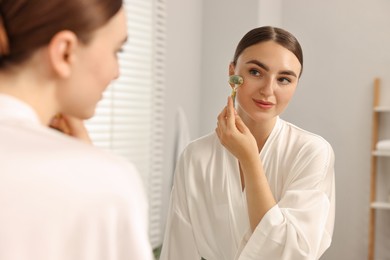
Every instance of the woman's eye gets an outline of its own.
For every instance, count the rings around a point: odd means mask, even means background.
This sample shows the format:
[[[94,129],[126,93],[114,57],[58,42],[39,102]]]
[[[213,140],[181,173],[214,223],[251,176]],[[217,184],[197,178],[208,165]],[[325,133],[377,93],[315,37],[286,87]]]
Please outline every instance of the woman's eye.
[[[250,74],[256,76],[260,76],[261,74],[258,70],[252,69],[249,71]]]
[[[114,56],[117,60],[118,59],[123,55],[124,51],[122,48],[117,50],[114,52]]]
[[[291,83],[291,80],[289,78],[283,77],[282,78],[278,78],[280,79],[278,80],[281,84],[286,85]]]
[[[125,51],[123,50],[125,49],[121,48],[117,50],[116,50],[115,54],[117,55],[120,54],[121,54]]]

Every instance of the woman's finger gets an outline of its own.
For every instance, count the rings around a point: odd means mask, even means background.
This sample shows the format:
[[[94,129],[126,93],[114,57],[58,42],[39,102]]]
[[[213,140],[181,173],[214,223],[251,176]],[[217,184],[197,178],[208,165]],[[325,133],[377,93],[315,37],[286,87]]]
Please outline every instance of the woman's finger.
[[[66,123],[65,119],[64,118],[61,114],[59,114],[55,116],[50,123],[50,127],[60,131],[66,134],[69,134],[70,130]]]
[[[69,132],[68,134],[72,136],[87,142],[88,143],[92,143],[91,138],[90,140],[89,134],[86,128],[83,120],[74,117],[68,116],[64,116],[63,119],[64,119],[64,123],[69,130]]]
[[[230,129],[236,128],[235,125],[235,110],[233,105],[233,101],[231,97],[232,96],[228,96],[226,111],[226,116],[227,124]]]
[[[227,111],[227,107],[225,106],[224,108],[218,116],[217,118],[219,121],[225,119],[226,117]]]
[[[217,118],[218,122],[217,122],[219,126],[220,127],[224,129],[226,128],[226,120],[227,108],[226,106],[218,116]]]
[[[84,124],[83,120],[73,117],[65,115],[56,115],[52,120],[49,126],[62,132],[63,133],[68,135],[82,140],[88,143],[92,143],[91,138],[90,140],[89,134]]]

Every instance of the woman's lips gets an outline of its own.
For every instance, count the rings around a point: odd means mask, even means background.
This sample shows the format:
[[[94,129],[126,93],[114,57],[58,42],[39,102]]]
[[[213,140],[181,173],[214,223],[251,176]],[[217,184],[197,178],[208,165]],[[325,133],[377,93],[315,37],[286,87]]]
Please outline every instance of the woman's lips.
[[[274,103],[263,100],[259,100],[253,99],[253,100],[256,105],[257,106],[263,109],[269,109],[273,107],[274,105]]]

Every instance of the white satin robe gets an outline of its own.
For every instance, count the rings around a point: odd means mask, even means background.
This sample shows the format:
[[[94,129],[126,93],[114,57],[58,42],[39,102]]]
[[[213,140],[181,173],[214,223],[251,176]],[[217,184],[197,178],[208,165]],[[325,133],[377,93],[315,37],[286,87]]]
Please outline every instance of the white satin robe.
[[[0,94],[0,259],[6,260],[153,260],[151,247],[148,240],[148,225],[147,203],[140,177],[134,167],[123,160],[85,143],[48,128],[40,123],[36,114],[29,106],[14,98]]]
[[[319,136],[308,132],[278,118],[273,130],[260,153],[267,179],[277,204],[267,212],[253,232],[251,233],[245,193],[242,189],[237,159],[221,145],[217,135],[213,133],[192,142],[185,149],[177,165],[167,221],[166,231],[163,246],[161,260],[198,260],[202,257],[208,260],[293,260],[318,259],[331,244],[335,214],[334,153],[329,143]]]

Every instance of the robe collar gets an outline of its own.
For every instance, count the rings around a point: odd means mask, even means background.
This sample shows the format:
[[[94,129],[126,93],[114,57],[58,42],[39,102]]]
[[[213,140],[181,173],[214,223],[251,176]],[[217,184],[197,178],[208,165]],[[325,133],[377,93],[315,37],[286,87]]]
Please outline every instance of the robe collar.
[[[24,102],[12,96],[0,93],[0,123],[9,122],[18,122],[26,124],[42,125],[37,114],[31,106]]]

